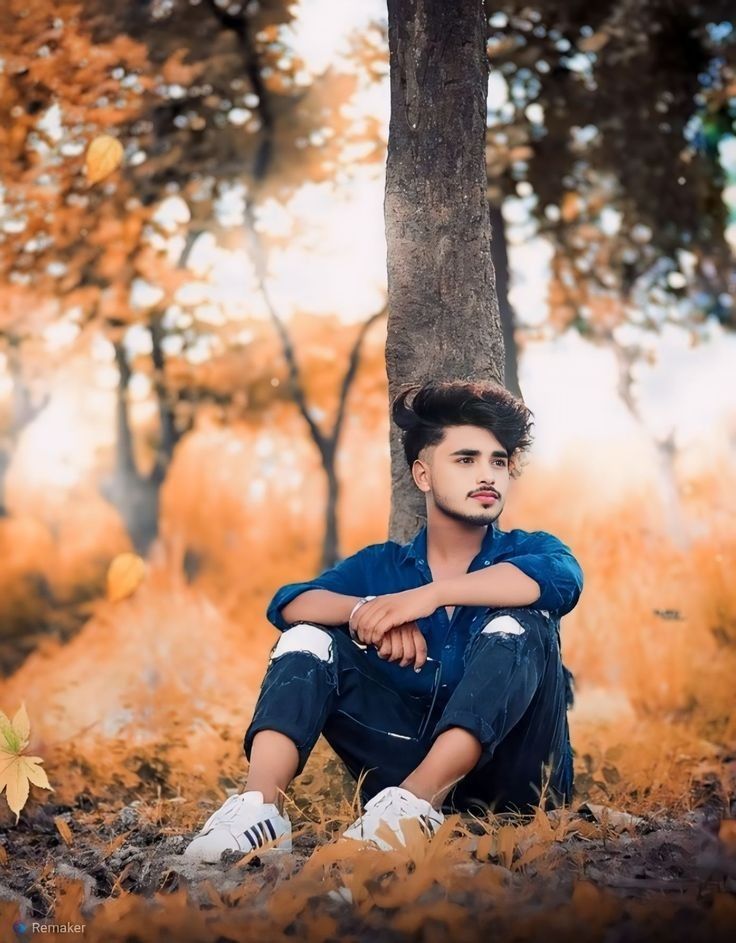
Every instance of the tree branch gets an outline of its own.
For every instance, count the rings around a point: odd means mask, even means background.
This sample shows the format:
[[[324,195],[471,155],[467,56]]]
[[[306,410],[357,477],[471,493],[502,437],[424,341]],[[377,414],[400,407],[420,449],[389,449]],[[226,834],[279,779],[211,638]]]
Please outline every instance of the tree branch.
[[[258,181],[262,180],[267,174],[273,155],[274,118],[270,98],[261,74],[260,64],[251,32],[249,18],[247,12],[248,2],[240,15],[232,14],[223,9],[213,0],[207,0],[207,6],[221,25],[235,34],[243,55],[245,70],[254,92],[258,98],[256,110],[260,120],[262,129],[261,140],[256,152],[253,169],[253,176]]]
[[[338,407],[332,433],[330,437],[332,448],[335,449],[338,443],[341,431],[348,394],[358,369],[362,345],[369,329],[380,318],[387,316],[389,306],[385,305],[382,309],[374,313],[362,324],[350,353],[348,367],[342,381],[339,397]]]

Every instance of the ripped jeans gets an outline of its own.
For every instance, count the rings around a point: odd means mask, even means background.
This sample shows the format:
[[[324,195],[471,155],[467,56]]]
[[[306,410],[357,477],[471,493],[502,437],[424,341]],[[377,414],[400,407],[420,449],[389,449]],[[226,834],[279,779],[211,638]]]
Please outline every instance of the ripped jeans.
[[[356,781],[365,772],[361,794],[364,803],[386,786],[398,785],[421,763],[439,734],[453,727],[465,728],[479,740],[483,751],[477,765],[449,792],[443,807],[447,811],[528,811],[542,800],[545,808],[572,801],[572,755],[567,718],[568,691],[566,673],[562,665],[556,624],[538,609],[517,608],[490,610],[486,623],[466,646],[463,675],[445,703],[409,695],[388,685],[379,668],[342,628],[329,629],[309,623],[298,623],[283,633],[271,651],[268,667],[243,745],[248,760],[255,734],[268,728],[286,735],[298,746],[300,773],[321,732]]]

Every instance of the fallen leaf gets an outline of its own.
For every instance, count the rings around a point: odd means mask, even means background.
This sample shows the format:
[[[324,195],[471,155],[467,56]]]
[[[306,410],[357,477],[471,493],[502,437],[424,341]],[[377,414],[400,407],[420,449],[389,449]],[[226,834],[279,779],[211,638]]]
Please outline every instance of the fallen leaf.
[[[0,793],[5,789],[8,806],[16,814],[16,825],[19,820],[19,814],[27,800],[31,783],[53,791],[46,774],[39,764],[43,762],[42,757],[24,755],[22,751],[29,745],[30,724],[24,701],[11,722],[4,713],[0,710],[0,735],[2,739],[0,746]]]
[[[115,138],[109,135],[100,135],[92,140],[87,150],[85,166],[87,181],[90,185],[100,182],[108,176],[120,166],[124,152],[121,143]]]
[[[60,816],[55,816],[54,821],[57,829],[63,840],[67,846],[71,846],[73,843],[73,836],[70,828],[67,822]]]

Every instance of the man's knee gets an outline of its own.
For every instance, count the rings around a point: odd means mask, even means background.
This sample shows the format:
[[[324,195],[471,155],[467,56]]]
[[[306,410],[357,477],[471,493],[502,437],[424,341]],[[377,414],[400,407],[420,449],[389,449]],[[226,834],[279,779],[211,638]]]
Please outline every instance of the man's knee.
[[[497,634],[506,635],[521,636],[528,632],[537,630],[547,627],[549,620],[549,611],[522,607],[517,607],[510,610],[496,611],[489,614],[479,634],[488,636]]]
[[[501,634],[504,635],[522,635],[525,631],[524,625],[515,617],[508,615],[498,615],[490,619],[483,627],[481,631],[481,635]]]
[[[330,663],[334,662],[333,636],[327,631],[309,623],[297,623],[282,633],[271,653],[270,658],[271,662],[289,653],[303,653],[310,654],[322,661]]]

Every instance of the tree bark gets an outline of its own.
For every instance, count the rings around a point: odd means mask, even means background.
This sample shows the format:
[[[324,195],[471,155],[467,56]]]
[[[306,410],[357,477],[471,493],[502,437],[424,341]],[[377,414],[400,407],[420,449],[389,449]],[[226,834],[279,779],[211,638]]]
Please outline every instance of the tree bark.
[[[522,397],[518,373],[518,347],[515,336],[515,313],[509,298],[509,265],[505,223],[501,206],[490,203],[490,214],[492,235],[491,242],[491,250],[496,282],[496,289],[504,347],[504,386],[516,396]]]
[[[385,200],[384,206],[388,256],[389,319],[386,358],[390,401],[404,384],[432,379],[503,380],[503,345],[493,269],[485,155],[488,64],[486,51],[487,19],[482,0],[388,0],[391,104]],[[392,502],[389,529],[391,539],[402,541],[414,534],[425,518],[424,499],[411,481],[396,428],[391,429]]]

